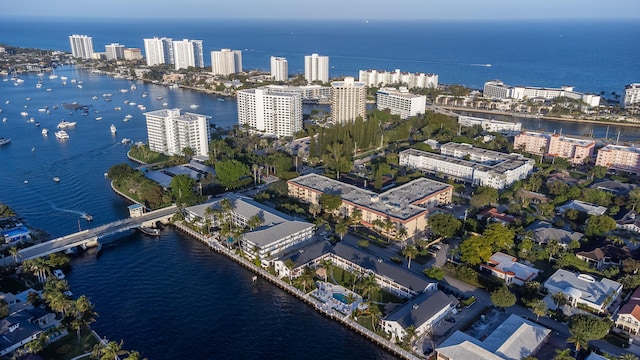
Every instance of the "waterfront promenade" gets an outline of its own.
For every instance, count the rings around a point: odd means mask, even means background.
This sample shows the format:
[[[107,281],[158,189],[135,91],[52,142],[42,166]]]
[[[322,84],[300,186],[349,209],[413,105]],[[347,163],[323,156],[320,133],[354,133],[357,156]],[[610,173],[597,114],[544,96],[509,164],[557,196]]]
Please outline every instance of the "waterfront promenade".
[[[179,222],[174,222],[176,228],[206,245],[214,251],[220,254],[224,255],[273,284],[293,295],[326,316],[338,322],[347,327],[397,356],[403,359],[412,360],[417,360],[420,358],[403,349],[394,343],[368,329],[351,319],[350,315],[343,314],[330,307],[325,306],[323,302],[300,290],[274,275],[256,265],[247,259],[237,254],[231,249],[227,248],[222,245],[212,236],[208,237],[199,233]]]
[[[62,251],[77,246],[97,244],[98,240],[102,238],[142,226],[147,223],[154,223],[158,221],[165,221],[169,219],[179,210],[174,204],[173,206],[146,213],[141,216],[119,220],[93,228],[82,230],[78,232],[45,242],[20,250],[18,254],[18,261],[22,261],[39,257]]]

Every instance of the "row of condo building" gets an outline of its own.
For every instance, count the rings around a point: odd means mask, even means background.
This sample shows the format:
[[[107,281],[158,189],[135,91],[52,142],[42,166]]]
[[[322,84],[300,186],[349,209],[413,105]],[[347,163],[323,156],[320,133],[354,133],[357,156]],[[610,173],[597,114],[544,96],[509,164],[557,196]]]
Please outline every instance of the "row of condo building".
[[[523,100],[527,99],[534,100],[538,98],[546,100],[561,97],[566,97],[575,100],[579,100],[585,103],[590,107],[594,107],[600,105],[600,97],[593,94],[585,94],[574,91],[572,86],[563,86],[559,88],[550,88],[506,85],[502,81],[494,80],[485,82],[483,92],[483,97],[491,99],[508,99]]]
[[[533,154],[547,156],[559,157],[566,159],[575,164],[581,164],[590,161],[593,155],[595,147],[595,141],[573,138],[557,134],[548,134],[526,131],[515,136],[514,141],[514,148]],[[595,165],[599,166],[603,166],[613,170],[618,170],[638,174],[640,174],[640,148],[610,144],[598,149]]]

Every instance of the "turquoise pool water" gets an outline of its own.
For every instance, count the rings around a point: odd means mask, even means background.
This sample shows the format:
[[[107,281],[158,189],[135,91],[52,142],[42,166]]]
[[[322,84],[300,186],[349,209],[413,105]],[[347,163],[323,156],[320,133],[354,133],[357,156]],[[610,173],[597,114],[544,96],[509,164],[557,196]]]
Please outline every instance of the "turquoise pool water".
[[[341,302],[348,305],[347,296],[341,293],[333,293],[333,298],[334,298]]]

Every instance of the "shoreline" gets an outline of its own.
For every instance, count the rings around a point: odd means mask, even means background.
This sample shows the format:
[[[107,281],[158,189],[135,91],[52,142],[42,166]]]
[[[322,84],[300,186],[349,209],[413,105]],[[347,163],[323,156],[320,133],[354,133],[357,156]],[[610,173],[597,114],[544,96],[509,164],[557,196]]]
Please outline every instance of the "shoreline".
[[[544,120],[563,121],[567,122],[582,123],[605,125],[614,125],[632,127],[640,127],[640,120],[636,123],[621,121],[609,120],[611,121],[601,120],[580,119],[572,118],[568,118],[549,116],[531,116],[527,114],[520,114],[520,115],[509,112],[490,110],[454,107],[446,106],[438,106],[436,107],[448,110],[448,111],[457,112],[477,113],[492,114],[511,117],[512,118],[520,117],[527,118]]]
[[[390,353],[403,359],[412,360],[421,359],[412,353],[401,348],[391,341],[384,338],[352,320],[347,316],[337,313],[333,310],[327,311],[322,308],[322,303],[311,296],[292,286],[281,279],[261,268],[256,267],[253,263],[221,245],[212,237],[207,237],[178,222],[173,223],[176,229],[207,245],[210,249],[218,254],[223,255],[241,265],[250,271],[297,298],[314,309],[332,320],[336,321],[359,334]]]

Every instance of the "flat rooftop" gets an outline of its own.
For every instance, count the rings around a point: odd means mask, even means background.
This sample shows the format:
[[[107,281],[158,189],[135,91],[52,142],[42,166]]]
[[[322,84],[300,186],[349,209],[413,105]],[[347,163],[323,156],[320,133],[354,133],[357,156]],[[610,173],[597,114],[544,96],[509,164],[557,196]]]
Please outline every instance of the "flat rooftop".
[[[359,206],[365,207],[377,212],[385,214],[400,219],[407,219],[417,215],[428,209],[419,205],[421,201],[438,193],[450,189],[451,185],[423,178],[417,179],[392,189],[380,194],[316,174],[307,174],[291,180],[290,182],[324,193],[339,195],[345,200]]]
[[[580,293],[580,298],[594,304],[602,305],[609,294],[616,291],[622,287],[621,283],[605,278],[598,280],[589,275],[574,273],[563,269],[559,269],[545,282],[544,286],[552,286],[563,290],[563,292],[571,292],[572,295]]]

